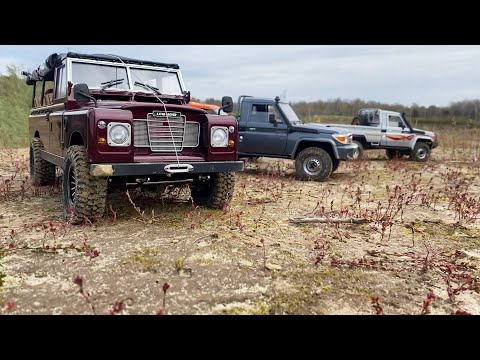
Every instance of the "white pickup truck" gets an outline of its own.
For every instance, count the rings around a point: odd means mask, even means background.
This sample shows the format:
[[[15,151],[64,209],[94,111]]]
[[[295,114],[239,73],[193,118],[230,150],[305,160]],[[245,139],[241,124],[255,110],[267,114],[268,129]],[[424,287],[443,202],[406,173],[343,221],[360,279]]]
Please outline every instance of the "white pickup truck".
[[[364,150],[373,149],[386,149],[387,156],[390,158],[398,158],[408,155],[412,160],[424,162],[428,159],[432,150],[438,146],[438,142],[436,134],[432,132],[413,128],[407,120],[404,113],[383,110],[381,109],[367,108],[369,109],[361,109],[358,114],[353,119],[351,125],[335,124],[321,124],[328,127],[343,128],[348,130],[353,136],[353,142],[358,145],[357,159],[362,158]]]

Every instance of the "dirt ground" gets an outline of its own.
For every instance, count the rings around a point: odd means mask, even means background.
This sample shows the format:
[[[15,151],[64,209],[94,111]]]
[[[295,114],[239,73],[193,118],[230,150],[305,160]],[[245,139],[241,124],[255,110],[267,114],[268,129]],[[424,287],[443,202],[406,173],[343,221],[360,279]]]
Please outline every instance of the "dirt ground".
[[[418,163],[405,160],[388,160],[381,151],[368,152],[369,160],[343,163],[327,182],[298,182],[293,176],[293,162],[262,159],[248,164],[245,171],[236,174],[236,193],[231,205],[223,211],[198,207],[190,201],[188,189],[169,189],[163,195],[130,191],[131,199],[140,210],[136,211],[123,192],[109,194],[107,215],[100,222],[78,226],[69,225],[63,217],[59,187],[33,188],[28,180],[27,149],[0,151],[0,310],[5,314],[140,314],[316,314],[444,314],[461,313],[480,314],[480,221],[480,167],[477,161],[449,161],[450,155],[437,148],[428,163]],[[293,223],[292,218],[327,218],[325,223]],[[358,223],[336,223],[334,219],[360,219]],[[164,283],[171,285],[164,294]],[[81,278],[83,294],[78,290]]]

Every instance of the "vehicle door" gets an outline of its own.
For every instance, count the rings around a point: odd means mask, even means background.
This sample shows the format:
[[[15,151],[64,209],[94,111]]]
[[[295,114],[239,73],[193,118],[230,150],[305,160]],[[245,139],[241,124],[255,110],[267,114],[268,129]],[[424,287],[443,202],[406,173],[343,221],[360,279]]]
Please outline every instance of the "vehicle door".
[[[59,156],[63,156],[63,144],[64,140],[63,121],[64,105],[67,94],[67,78],[66,67],[65,62],[55,70],[55,85],[52,94],[52,99],[49,111],[49,123],[50,128],[49,139],[50,144],[49,149],[51,153]]]
[[[383,145],[390,147],[401,148],[405,148],[409,147],[409,143],[412,137],[411,133],[407,129],[406,125],[401,117],[397,114],[386,114],[387,119],[386,123],[387,127],[386,131],[385,142]]]
[[[388,120],[387,113],[383,111],[381,111],[380,116],[380,132],[381,130],[380,145],[382,146],[386,146],[387,144],[387,136],[388,124]]]
[[[242,131],[239,143],[239,153],[249,153],[267,155],[283,155],[285,150],[287,141],[288,127],[285,120],[280,113],[275,107],[273,103],[258,103],[244,104],[250,107],[246,121],[244,131]]]
[[[364,135],[367,142],[373,147],[380,146],[385,136],[386,129],[384,117],[384,112],[379,110],[367,110],[363,112],[365,119],[364,124],[370,128],[362,128],[360,134]]]
[[[43,143],[45,150],[49,150],[49,135],[50,127],[47,121],[47,115],[43,106],[43,95],[45,88],[44,81],[35,81],[34,89],[31,113],[30,112],[29,121],[30,135],[33,137],[36,131],[38,135]]]

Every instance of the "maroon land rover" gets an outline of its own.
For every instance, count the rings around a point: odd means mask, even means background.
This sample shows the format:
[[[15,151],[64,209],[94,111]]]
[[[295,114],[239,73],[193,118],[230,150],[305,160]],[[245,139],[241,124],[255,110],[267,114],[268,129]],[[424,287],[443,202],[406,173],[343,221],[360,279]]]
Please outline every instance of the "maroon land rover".
[[[220,209],[232,197],[234,190],[234,172],[243,170],[243,162],[237,159],[237,122],[233,116],[209,114],[204,110],[187,106],[191,95],[185,89],[180,70],[178,65],[139,60],[112,55],[88,55],[69,52],[65,54],[51,54],[44,64],[31,73],[23,72],[27,77],[26,83],[33,86],[32,107],[29,118],[31,178],[40,186],[54,183],[57,166],[63,169],[63,199],[66,218],[74,217],[74,222],[81,222],[85,218],[93,219],[102,216],[105,208],[107,189],[115,187],[140,186],[179,183],[189,183],[193,200],[198,204]],[[223,97],[222,108],[228,112],[232,111],[233,103],[231,97]]]

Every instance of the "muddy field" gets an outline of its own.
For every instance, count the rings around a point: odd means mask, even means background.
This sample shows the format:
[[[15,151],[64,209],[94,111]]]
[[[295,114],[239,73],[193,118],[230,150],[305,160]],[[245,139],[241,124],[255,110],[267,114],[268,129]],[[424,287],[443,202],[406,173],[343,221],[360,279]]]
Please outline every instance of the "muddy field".
[[[162,195],[130,191],[132,204],[124,192],[109,194],[107,215],[100,222],[79,226],[72,226],[63,218],[59,187],[33,188],[27,178],[27,149],[1,151],[0,158],[0,310],[6,314],[284,314],[442,314],[463,313],[480,314],[480,178],[480,165],[476,156],[455,156],[440,148],[435,150],[429,163],[417,163],[406,160],[388,160],[381,151],[367,153],[371,160],[343,163],[328,181],[321,183],[298,181],[293,177],[292,162],[261,159],[247,165],[246,171],[236,174],[236,194],[230,205],[222,211],[199,208],[189,200],[188,189],[169,189]],[[323,222],[297,223],[298,219],[321,218]]]

